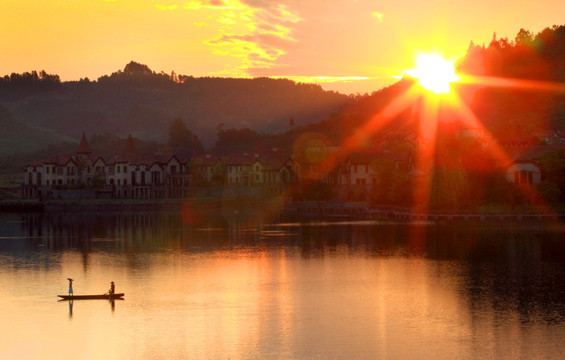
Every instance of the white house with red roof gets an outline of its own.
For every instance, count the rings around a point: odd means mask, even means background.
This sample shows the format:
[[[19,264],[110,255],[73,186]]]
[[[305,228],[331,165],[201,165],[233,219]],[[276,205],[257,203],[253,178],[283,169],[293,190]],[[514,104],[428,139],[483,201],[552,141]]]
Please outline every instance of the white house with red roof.
[[[25,178],[21,188],[21,196],[25,199],[57,199],[80,198],[132,198],[141,199],[178,198],[187,196],[190,182],[189,159],[173,154],[141,154],[136,152],[131,135],[127,140],[123,154],[113,156],[105,160],[102,156],[93,154],[83,133],[81,141],[77,150],[74,154],[61,154],[41,162],[34,163],[27,166]]]
[[[132,136],[127,138],[123,153],[105,157],[92,153],[84,134],[75,153],[58,155],[44,161],[27,165],[25,178],[21,188],[21,196],[25,199],[62,199],[95,198],[140,199],[183,198],[189,196],[190,185],[203,186],[217,186],[229,188],[245,187],[258,189],[257,194],[280,195],[295,179],[293,165],[290,155],[276,149],[251,154],[235,155],[224,157],[212,155],[191,158],[178,154],[143,154],[136,151]]]

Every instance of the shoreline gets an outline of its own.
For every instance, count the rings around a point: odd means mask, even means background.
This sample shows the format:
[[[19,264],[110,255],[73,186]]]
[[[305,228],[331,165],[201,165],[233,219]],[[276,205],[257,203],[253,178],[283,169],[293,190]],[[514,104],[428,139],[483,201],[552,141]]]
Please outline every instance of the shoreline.
[[[333,221],[356,220],[378,220],[408,222],[462,223],[522,222],[527,223],[552,222],[565,221],[565,212],[546,213],[517,211],[483,212],[471,211],[465,212],[431,211],[426,213],[414,212],[407,208],[389,207],[369,207],[365,204],[355,203],[321,202],[286,202],[282,199],[253,200],[244,202],[246,207],[258,207],[276,202],[280,205],[281,213],[303,220],[328,220]],[[237,199],[207,198],[189,198],[187,199],[168,199],[124,200],[94,199],[41,201],[11,200],[0,201],[0,212],[22,212],[109,211],[176,210],[189,203],[205,206],[232,206],[236,208],[242,206],[242,201]]]

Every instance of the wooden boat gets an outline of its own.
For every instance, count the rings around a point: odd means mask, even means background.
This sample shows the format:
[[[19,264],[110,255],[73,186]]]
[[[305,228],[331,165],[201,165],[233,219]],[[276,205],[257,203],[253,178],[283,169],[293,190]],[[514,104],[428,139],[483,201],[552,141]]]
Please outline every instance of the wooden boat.
[[[123,293],[117,293],[110,295],[111,294],[91,295],[56,295],[62,299],[59,300],[82,300],[103,299],[111,300],[114,299],[123,299],[123,298],[125,294]]]

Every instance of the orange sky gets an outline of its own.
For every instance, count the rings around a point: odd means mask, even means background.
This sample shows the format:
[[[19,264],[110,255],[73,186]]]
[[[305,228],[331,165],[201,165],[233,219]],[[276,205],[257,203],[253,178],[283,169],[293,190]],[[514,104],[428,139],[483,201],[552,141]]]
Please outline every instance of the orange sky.
[[[415,53],[437,51],[454,60],[463,55],[471,41],[489,44],[493,34],[513,39],[521,27],[536,33],[546,27],[565,24],[565,2],[561,0],[516,1],[468,0],[397,0],[393,1],[357,0],[183,0],[0,0],[0,49],[0,75],[43,69],[61,76],[62,80],[77,80],[82,77],[94,79],[121,69],[132,60],[148,65],[152,70],[197,76],[262,76],[289,77],[299,81],[319,81],[324,88],[347,93],[368,93],[397,81],[395,77],[414,67]]]

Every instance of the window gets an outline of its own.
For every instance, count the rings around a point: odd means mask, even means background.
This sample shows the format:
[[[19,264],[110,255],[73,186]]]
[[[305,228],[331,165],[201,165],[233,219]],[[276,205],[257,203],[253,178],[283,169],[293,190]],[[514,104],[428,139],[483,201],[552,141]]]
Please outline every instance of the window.
[[[49,174],[50,172],[50,167],[46,167],[46,173]]]
[[[532,185],[533,183],[533,175],[534,175],[532,171],[522,170],[520,171],[515,171],[514,174],[514,183],[517,184],[525,184]]]
[[[158,171],[152,171],[151,176],[151,182],[154,184],[160,184],[161,182],[160,176],[160,172]]]

